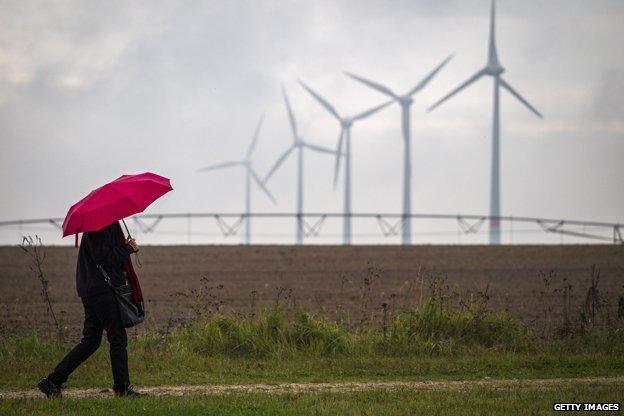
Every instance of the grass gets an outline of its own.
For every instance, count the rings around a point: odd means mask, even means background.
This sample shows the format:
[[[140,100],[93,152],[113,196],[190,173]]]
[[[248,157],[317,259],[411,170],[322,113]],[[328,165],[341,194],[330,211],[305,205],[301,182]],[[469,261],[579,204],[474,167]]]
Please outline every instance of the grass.
[[[439,301],[429,299],[418,309],[398,315],[389,322],[386,331],[365,330],[354,331],[326,319],[298,311],[293,319],[285,319],[282,309],[278,307],[260,314],[254,318],[213,315],[198,320],[189,326],[164,334],[154,332],[131,338],[129,348],[130,370],[133,383],[137,385],[182,385],[215,383],[226,384],[306,381],[400,380],[506,378],[534,378],[624,375],[624,331],[617,329],[583,332],[560,339],[541,339],[532,335],[530,330],[508,315],[481,311],[455,311]],[[42,338],[33,333],[27,336],[17,336],[0,341],[0,389],[30,388],[56,364],[70,348],[71,344]],[[67,387],[105,387],[111,385],[106,340],[103,347],[73,374]]]
[[[133,383],[138,386],[387,380],[438,380],[568,378],[624,375],[624,331],[615,327],[605,330],[580,331],[562,338],[541,338],[509,315],[476,310],[455,310],[441,299],[428,299],[417,309],[398,314],[382,328],[354,330],[325,318],[299,311],[289,320],[279,306],[250,318],[215,314],[199,318],[190,325],[165,333],[153,332],[131,338],[129,345],[130,372]],[[469,387],[465,389],[417,390],[373,390],[347,393],[225,394],[216,396],[148,397],[129,402],[113,398],[91,398],[78,400],[6,399],[0,401],[0,414],[23,415],[63,414],[122,415],[249,415],[253,414],[288,415],[389,415],[422,414],[468,415],[477,414],[551,414],[553,402],[618,402],[624,382],[574,382],[536,387],[525,383],[515,387]],[[71,343],[43,338],[35,332],[28,335],[14,336],[0,341],[0,390],[31,389],[42,376],[46,375],[71,347]],[[103,346],[73,374],[66,387],[111,387],[111,379],[107,347]]]
[[[75,415],[186,415],[371,415],[440,414],[448,415],[527,414],[552,414],[552,407],[554,402],[621,402],[621,392],[624,388],[624,383],[596,383],[590,384],[570,383],[565,385],[533,387],[528,386],[510,389],[490,389],[478,387],[461,390],[413,391],[401,389],[393,391],[380,390],[345,393],[314,393],[270,395],[257,393],[247,394],[231,394],[215,396],[153,397],[142,398],[131,401],[112,398],[103,399],[61,400],[20,399],[0,401],[0,414],[23,415],[47,415],[52,414]]]

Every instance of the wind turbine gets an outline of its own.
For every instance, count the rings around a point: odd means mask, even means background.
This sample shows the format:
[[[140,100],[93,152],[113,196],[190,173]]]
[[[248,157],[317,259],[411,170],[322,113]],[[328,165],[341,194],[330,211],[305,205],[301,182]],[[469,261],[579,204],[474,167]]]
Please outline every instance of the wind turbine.
[[[352,117],[341,117],[334,107],[325,99],[300,80],[299,82],[340,124],[341,128],[337,146],[334,176],[334,187],[336,186],[340,167],[341,155],[345,155],[345,169],[344,198],[343,202],[344,206],[343,231],[343,244],[347,245],[351,243],[351,128],[354,122],[365,119],[391,104],[392,100],[367,110]],[[345,149],[344,153],[342,151],[343,140],[345,144]]]
[[[401,106],[402,112],[402,129],[404,145],[404,166],[403,189],[403,211],[402,244],[407,245],[411,244],[411,152],[410,148],[411,140],[411,117],[410,108],[413,101],[412,96],[424,88],[431,80],[448,62],[454,55],[450,55],[435,68],[413,88],[403,95],[399,95],[395,93],[387,87],[381,84],[347,72],[344,74],[394,99]]]
[[[303,184],[303,173],[304,149],[312,150],[316,152],[334,154],[333,150],[308,143],[299,135],[295,118],[287,95],[283,86],[282,92],[293,136],[293,143],[277,160],[263,180],[265,184],[271,177],[286,160],[292,152],[296,150],[298,158],[296,207],[297,211],[296,228],[296,244],[303,244],[303,222],[302,218],[303,206],[303,195],[304,191]]]
[[[234,161],[226,162],[199,169],[198,172],[202,172],[237,166],[241,166],[245,168],[246,177],[245,178],[245,230],[244,232],[245,244],[249,245],[251,238],[251,220],[250,216],[251,208],[251,183],[253,179],[256,184],[268,197],[273,203],[276,203],[275,199],[254,170],[252,166],[251,156],[256,146],[259,134],[264,117],[262,116],[256,128],[253,138],[244,158],[240,161]]]
[[[490,244],[500,244],[501,239],[500,220],[500,145],[499,90],[501,86],[510,93],[530,110],[539,117],[543,118],[541,113],[539,112],[500,76],[505,70],[499,62],[495,39],[495,1],[492,0],[491,4],[490,25],[488,59],[485,67],[478,71],[471,77],[427,109],[431,111],[460,91],[484,76],[488,75],[493,77],[493,88],[494,92],[493,103],[492,148],[491,180],[490,197],[490,233],[489,238]]]

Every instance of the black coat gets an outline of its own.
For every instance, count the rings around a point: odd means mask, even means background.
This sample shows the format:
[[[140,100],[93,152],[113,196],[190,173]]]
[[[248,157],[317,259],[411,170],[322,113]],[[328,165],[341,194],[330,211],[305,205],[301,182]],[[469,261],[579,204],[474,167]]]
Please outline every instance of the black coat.
[[[96,264],[101,265],[111,278],[111,283],[116,286],[124,284],[126,279],[124,271],[124,262],[133,251],[132,247],[120,241],[123,235],[120,223],[116,222],[96,232],[85,232],[82,237],[77,260],[76,279],[76,289],[79,297],[86,297],[102,293],[111,290]]]

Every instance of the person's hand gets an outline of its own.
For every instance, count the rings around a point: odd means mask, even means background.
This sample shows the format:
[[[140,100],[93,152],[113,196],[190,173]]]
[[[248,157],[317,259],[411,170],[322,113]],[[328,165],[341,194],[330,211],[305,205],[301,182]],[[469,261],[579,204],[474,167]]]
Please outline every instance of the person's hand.
[[[136,242],[134,238],[129,238],[126,240],[126,244],[130,245],[132,248],[134,252],[138,252],[139,250],[138,244]]]

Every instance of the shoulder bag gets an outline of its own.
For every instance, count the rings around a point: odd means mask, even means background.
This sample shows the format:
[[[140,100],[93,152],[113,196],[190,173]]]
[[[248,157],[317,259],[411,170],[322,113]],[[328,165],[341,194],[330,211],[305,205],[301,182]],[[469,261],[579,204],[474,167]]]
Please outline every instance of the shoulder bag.
[[[127,281],[125,285],[117,286],[112,285],[110,277],[101,265],[96,265],[104,277],[105,281],[112,289],[118,305],[122,322],[125,328],[133,327],[144,321],[145,317],[145,312],[142,305],[136,305],[131,300],[132,289],[130,284]]]

